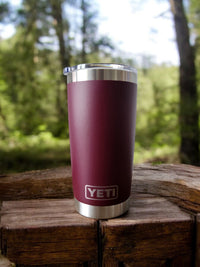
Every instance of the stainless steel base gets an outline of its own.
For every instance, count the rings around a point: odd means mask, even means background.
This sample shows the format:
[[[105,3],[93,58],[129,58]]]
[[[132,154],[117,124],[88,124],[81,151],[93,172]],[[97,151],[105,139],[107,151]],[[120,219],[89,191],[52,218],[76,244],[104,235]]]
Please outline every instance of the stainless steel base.
[[[95,206],[86,204],[79,201],[75,198],[75,207],[78,212],[82,215],[88,217],[96,219],[106,219],[116,217],[121,215],[127,211],[129,207],[129,199],[126,200],[126,201],[119,204],[108,206]]]

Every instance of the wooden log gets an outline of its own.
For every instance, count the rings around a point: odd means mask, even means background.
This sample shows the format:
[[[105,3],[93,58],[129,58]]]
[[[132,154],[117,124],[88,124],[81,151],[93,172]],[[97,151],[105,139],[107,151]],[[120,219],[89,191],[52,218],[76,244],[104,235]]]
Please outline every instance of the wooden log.
[[[1,227],[2,237],[1,246],[2,254],[18,265],[32,266],[32,265],[65,264],[65,266],[76,265],[82,266],[86,263],[96,263],[98,259],[97,236],[97,223],[95,220],[86,218],[75,212],[73,200],[67,199],[57,199],[44,200],[33,200],[7,201],[3,202],[1,213]]]
[[[163,164],[154,166],[150,164],[143,164],[141,165],[136,165],[133,173],[132,186],[132,195],[134,192],[143,193],[148,193],[161,196],[168,198],[179,206],[189,210],[196,213],[200,211],[200,167],[190,166],[192,165],[176,164],[178,165],[170,164]]]
[[[7,201],[3,202],[1,214],[2,250],[3,254],[11,260],[19,265],[30,266],[36,265],[38,266],[55,264],[59,264],[73,265],[90,263],[97,266],[98,248],[103,247],[102,251],[104,266],[116,266],[120,263],[137,266],[158,266],[171,263],[176,264],[173,266],[192,266],[192,262],[194,238],[194,222],[193,217],[180,210],[178,207],[163,198],[147,195],[135,195],[131,201],[131,207],[128,213],[121,217],[106,221],[100,221],[101,235],[99,238],[97,229],[98,223],[94,220],[83,217],[76,213],[73,206],[73,200],[68,200],[64,199]],[[103,242],[103,246],[98,246],[98,240]]]
[[[166,197],[178,205],[193,212],[200,212],[200,168],[188,165],[180,164],[179,165],[169,164],[154,165],[148,164],[143,164],[134,166],[132,185],[132,195],[136,192],[153,194]],[[62,168],[27,172],[23,173],[6,175],[0,177],[0,200],[36,199],[41,198],[73,198],[71,167],[64,167]]]
[[[144,164],[135,166],[133,174],[131,209],[124,217],[100,222],[103,240],[103,255],[103,259],[105,267],[127,264],[131,266],[191,266],[191,256],[195,249],[195,237],[196,232],[196,265],[200,259],[200,249],[199,224],[198,215],[196,226],[192,217],[186,213],[182,212],[177,206],[167,201],[172,201],[181,207],[186,208],[188,212],[200,213],[200,168],[187,165],[156,165]],[[12,261],[16,260],[19,267],[33,265],[34,257],[38,260],[37,266],[53,267],[70,266],[92,266],[97,264],[97,250],[98,244],[97,239],[101,244],[101,239],[97,234],[98,222],[82,217],[75,212],[73,206],[73,200],[62,198],[73,198],[72,188],[71,169],[67,167],[54,169],[6,175],[0,178],[0,203],[4,200],[0,220],[0,243],[4,254]],[[80,232],[80,239],[86,240],[86,246],[80,243],[81,247],[91,247],[85,232],[92,232],[92,245],[95,251],[90,261],[86,253],[80,257],[81,263],[77,261],[79,256],[76,246],[78,242],[75,236],[76,231]],[[112,247],[115,237],[122,239],[122,247],[117,245]],[[61,254],[53,253],[55,247],[59,248],[58,242],[61,242]],[[73,262],[67,262],[70,253],[77,256]],[[62,238],[70,233],[74,234],[65,243]],[[147,250],[150,245],[155,243],[155,250]],[[64,263],[58,262],[56,258],[61,258],[63,252]],[[43,254],[39,257],[41,248],[48,254]],[[40,236],[48,241],[40,243]],[[164,251],[163,239],[168,243]],[[138,201],[137,192],[146,194],[140,196]],[[131,242],[125,243],[123,235]],[[87,220],[77,225],[80,219]],[[183,245],[183,254],[178,250]],[[150,253],[154,253],[154,257],[151,261]],[[20,201],[4,201],[5,200],[18,200],[25,199]],[[146,251],[143,258],[142,248]],[[147,193],[157,195],[157,197],[148,195]],[[151,264],[145,265],[148,259]],[[134,245],[138,237],[139,243]],[[68,248],[70,243],[74,248]],[[184,251],[189,250],[188,256]],[[38,198],[42,200],[28,200]],[[15,251],[15,244],[19,246]],[[44,246],[47,242],[47,250]],[[115,221],[117,225],[112,225]],[[54,241],[50,241],[52,236]],[[122,253],[126,256],[121,257]],[[177,246],[173,247],[176,242]]]
[[[194,218],[190,215],[182,211],[175,205],[163,198],[159,197],[144,195],[137,195],[131,201],[131,206],[129,211],[125,216],[101,222],[101,227],[103,243],[103,266],[111,266],[111,262],[116,261],[124,266],[167,266],[186,267],[193,266],[194,254],[193,248],[194,240]]]
[[[50,198],[73,198],[72,182],[71,169],[70,167],[61,167],[61,168],[42,170],[25,172],[23,173],[3,175],[0,176],[0,201],[7,200],[29,199]]]

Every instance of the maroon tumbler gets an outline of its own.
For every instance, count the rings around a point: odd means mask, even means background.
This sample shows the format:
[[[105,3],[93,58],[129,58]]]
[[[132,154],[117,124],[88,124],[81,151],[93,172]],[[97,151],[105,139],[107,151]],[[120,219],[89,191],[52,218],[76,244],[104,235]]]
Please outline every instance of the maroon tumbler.
[[[128,210],[131,187],[134,145],[135,131],[136,107],[137,89],[137,74],[136,70],[129,66],[116,64],[82,64],[72,67],[68,67],[64,69],[64,74],[67,76],[69,129],[73,186],[76,210],[81,214],[88,217],[99,219],[112,218],[120,215]]]

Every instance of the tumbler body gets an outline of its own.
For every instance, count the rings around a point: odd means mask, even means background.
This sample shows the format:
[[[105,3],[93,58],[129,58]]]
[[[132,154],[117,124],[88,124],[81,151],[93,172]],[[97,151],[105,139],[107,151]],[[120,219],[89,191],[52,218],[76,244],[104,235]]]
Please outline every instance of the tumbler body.
[[[68,108],[71,159],[73,186],[76,210],[84,216],[100,219],[110,218],[118,216],[128,210],[128,206],[131,188],[133,160],[136,112],[137,84],[137,75],[135,70],[123,65],[111,64],[90,64],[86,65],[79,65],[67,72]]]

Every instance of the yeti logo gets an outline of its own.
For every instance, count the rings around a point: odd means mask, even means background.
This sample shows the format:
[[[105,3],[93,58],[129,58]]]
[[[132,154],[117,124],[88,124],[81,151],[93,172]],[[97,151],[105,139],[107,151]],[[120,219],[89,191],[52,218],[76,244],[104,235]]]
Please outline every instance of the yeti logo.
[[[99,186],[85,185],[85,197],[86,199],[97,200],[109,200],[116,199],[118,196],[118,187],[117,185],[109,186]]]

